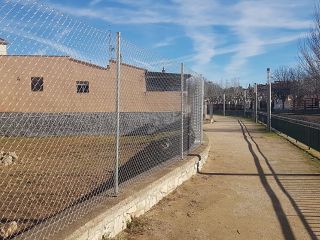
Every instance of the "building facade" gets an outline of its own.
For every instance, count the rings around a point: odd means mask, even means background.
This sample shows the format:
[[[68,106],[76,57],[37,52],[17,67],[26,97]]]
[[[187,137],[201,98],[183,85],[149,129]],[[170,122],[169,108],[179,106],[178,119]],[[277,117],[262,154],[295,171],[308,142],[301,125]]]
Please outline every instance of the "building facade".
[[[0,95],[2,100],[0,104],[0,112],[115,112],[116,85],[116,63],[112,60],[106,68],[64,56],[22,56],[2,55],[0,58],[0,85],[1,83]],[[180,91],[147,91],[146,80],[147,70],[125,64],[121,64],[121,112],[171,112],[180,110]]]
[[[115,130],[116,88],[116,61],[110,61],[108,66],[104,67],[74,59],[67,56],[36,56],[0,55],[0,99],[0,135],[13,136],[77,135],[86,134],[112,134]],[[142,133],[154,132],[161,128],[179,128],[181,116],[181,105],[180,78],[178,74],[161,73],[162,78],[157,79],[157,74],[137,67],[121,63],[121,80],[120,103],[122,134],[128,134],[136,129],[144,129]],[[168,88],[166,82],[156,84],[156,81],[163,81],[163,77],[169,79],[175,88]],[[146,81],[146,77],[152,77],[152,81]],[[156,85],[157,89],[152,88]]]

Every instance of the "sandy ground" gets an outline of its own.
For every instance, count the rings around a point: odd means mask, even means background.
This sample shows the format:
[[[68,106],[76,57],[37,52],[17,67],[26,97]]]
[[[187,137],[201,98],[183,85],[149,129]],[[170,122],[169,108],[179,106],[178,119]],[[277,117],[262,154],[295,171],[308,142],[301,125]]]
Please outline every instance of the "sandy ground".
[[[320,165],[318,160],[314,159],[306,153],[274,133],[266,133],[263,127],[247,121],[243,124],[235,118],[215,117],[216,122],[212,125],[205,125],[205,131],[210,139],[211,149],[208,161],[203,170],[176,190],[143,216],[134,220],[127,230],[119,235],[117,239],[226,239],[320,239]]]
[[[37,137],[30,138],[22,137],[0,138],[0,149],[7,152],[15,151],[19,158],[16,164],[7,166],[0,165],[0,225],[14,221],[18,223],[17,234],[44,222],[49,221],[58,214],[68,212],[70,208],[81,204],[100,194],[112,194],[114,180],[113,176],[115,153],[115,142],[113,136],[74,136],[56,137]],[[164,132],[147,136],[124,136],[120,138],[121,148],[121,160],[119,164],[119,182],[129,181],[143,172],[147,172],[158,164],[168,161],[175,156],[180,154],[174,145],[165,150],[161,149],[162,140],[167,138],[177,140],[176,132]]]

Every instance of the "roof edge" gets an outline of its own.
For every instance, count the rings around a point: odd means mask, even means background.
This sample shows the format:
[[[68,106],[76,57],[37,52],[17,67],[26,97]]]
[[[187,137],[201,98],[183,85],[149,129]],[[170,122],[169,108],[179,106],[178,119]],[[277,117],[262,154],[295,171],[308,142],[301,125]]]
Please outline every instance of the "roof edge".
[[[145,68],[143,68],[132,65],[125,63],[121,63],[121,65],[126,66],[140,70],[147,71]],[[115,60],[111,60],[113,59],[109,60],[109,63],[114,63],[115,64],[118,62]]]

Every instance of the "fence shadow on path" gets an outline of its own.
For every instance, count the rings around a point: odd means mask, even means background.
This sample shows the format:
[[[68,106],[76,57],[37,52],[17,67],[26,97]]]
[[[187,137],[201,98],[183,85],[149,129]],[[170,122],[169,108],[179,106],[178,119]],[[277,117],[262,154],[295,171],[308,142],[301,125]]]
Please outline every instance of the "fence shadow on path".
[[[276,194],[268,182],[262,167],[258,156],[254,150],[252,145],[247,136],[245,128],[240,120],[238,120],[241,127],[242,133],[245,140],[248,145],[249,150],[253,157],[255,165],[257,169],[260,181],[269,197],[272,203],[273,207],[274,210],[278,219],[284,238],[290,240],[295,238],[291,227],[287,217],[279,200]]]
[[[264,160],[272,174],[277,184],[281,190],[286,196],[297,214],[309,235],[310,239],[319,239],[320,235],[319,228],[320,230],[320,211],[318,207],[319,205],[320,189],[319,191],[320,178],[315,178],[320,176],[320,174],[286,174],[288,175],[281,174],[277,174],[268,159],[250,133],[247,127],[243,122],[239,120],[239,123],[242,129],[243,134],[247,133],[249,137]]]

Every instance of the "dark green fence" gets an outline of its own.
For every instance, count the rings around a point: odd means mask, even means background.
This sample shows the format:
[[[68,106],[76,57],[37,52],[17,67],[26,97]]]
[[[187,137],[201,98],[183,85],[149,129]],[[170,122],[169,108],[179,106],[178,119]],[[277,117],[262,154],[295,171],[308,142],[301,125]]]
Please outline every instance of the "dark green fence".
[[[272,127],[278,131],[283,133],[290,137],[295,139],[300,142],[320,152],[320,124],[313,123],[294,119],[273,114],[272,116],[271,123]],[[254,113],[249,110],[245,112],[245,114],[243,110],[226,110],[226,116],[236,116],[241,117],[254,118]],[[258,112],[258,121],[267,124],[267,114],[264,112]],[[216,114],[221,115],[224,113],[220,110],[218,110],[213,113]]]
[[[304,144],[320,152],[320,124],[317,124],[289,118],[275,115],[272,115],[271,124],[272,128],[276,129],[276,130],[285,134],[290,137],[291,137]],[[258,119],[263,123],[267,123],[267,117],[266,113],[261,113],[261,111],[258,115]]]

